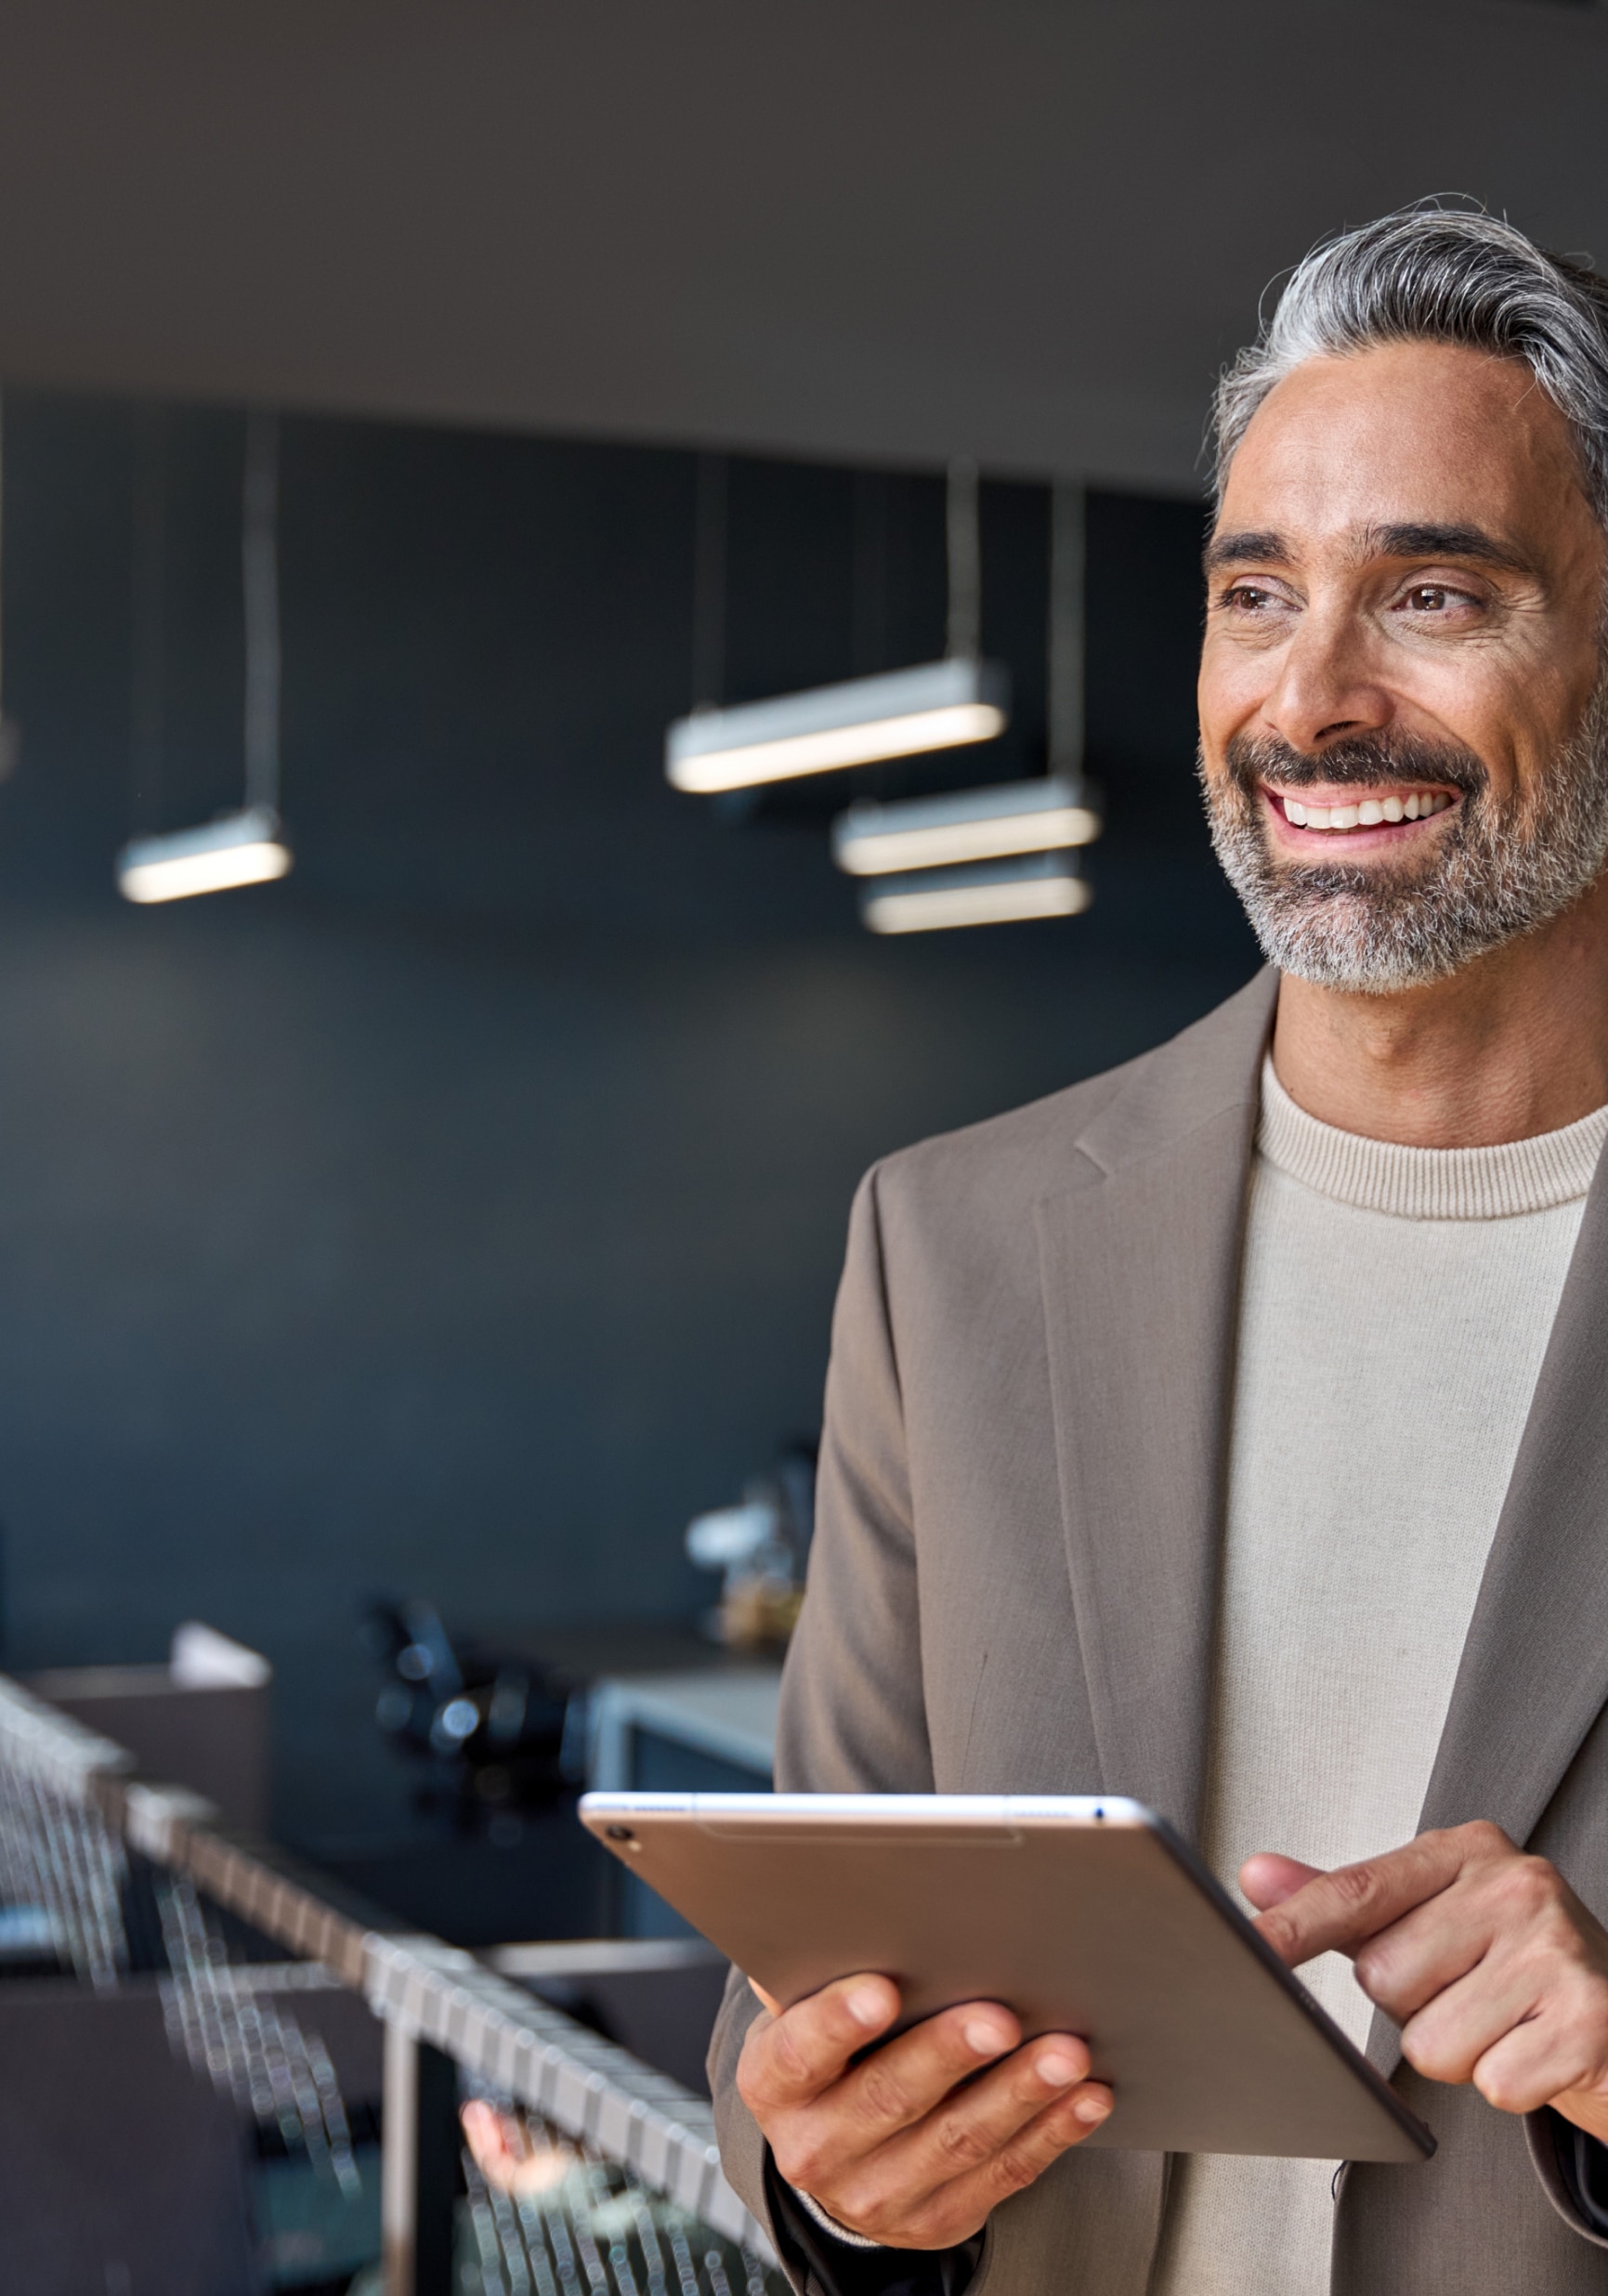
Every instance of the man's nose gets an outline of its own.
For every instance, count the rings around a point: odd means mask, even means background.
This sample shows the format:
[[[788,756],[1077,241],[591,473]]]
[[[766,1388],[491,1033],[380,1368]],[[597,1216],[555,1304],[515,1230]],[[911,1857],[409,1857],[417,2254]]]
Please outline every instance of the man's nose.
[[[1260,713],[1265,728],[1300,752],[1310,754],[1342,736],[1383,730],[1395,712],[1392,698],[1373,672],[1368,632],[1349,613],[1308,609],[1286,650]]]

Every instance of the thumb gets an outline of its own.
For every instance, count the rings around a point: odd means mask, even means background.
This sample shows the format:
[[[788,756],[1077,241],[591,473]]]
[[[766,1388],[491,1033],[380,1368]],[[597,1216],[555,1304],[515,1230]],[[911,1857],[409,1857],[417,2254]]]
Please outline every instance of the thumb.
[[[1324,1870],[1276,1853],[1258,1853],[1247,1860],[1238,1872],[1239,1886],[1247,1898],[1262,1913],[1282,1904],[1319,1875]]]

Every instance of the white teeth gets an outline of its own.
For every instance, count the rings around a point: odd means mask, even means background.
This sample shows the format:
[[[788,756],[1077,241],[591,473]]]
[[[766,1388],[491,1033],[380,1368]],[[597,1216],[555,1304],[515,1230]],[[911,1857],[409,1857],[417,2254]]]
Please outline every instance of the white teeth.
[[[1404,799],[1394,795],[1329,807],[1303,802],[1287,795],[1283,801],[1286,817],[1292,825],[1318,830],[1345,832],[1352,829],[1427,818],[1448,808],[1454,801],[1448,793],[1414,792]]]

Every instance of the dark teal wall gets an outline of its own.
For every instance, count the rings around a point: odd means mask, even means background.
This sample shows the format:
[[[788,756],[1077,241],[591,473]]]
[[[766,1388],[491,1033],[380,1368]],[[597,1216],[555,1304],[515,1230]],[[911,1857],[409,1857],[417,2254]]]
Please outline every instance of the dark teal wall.
[[[285,805],[301,860],[285,885],[142,912],[115,897],[111,856],[127,828],[131,410],[12,394],[7,417],[6,673],[24,760],[0,798],[0,1515],[7,1528],[9,1665],[157,1655],[175,1619],[199,1613],[266,1649],[281,1665],[283,1805],[293,1827],[333,1821],[369,1687],[348,1641],[354,1602],[376,1584],[432,1593],[461,1617],[523,1622],[685,1614],[708,1594],[680,1557],[681,1528],[816,1419],[830,1299],[852,1184],[880,1152],[1051,1089],[1139,1050],[1197,1014],[1248,974],[1253,952],[1205,846],[1190,776],[1198,513],[1183,504],[1095,498],[1090,514],[1091,742],[1112,804],[1086,919],[888,943],[865,935],[825,850],[826,790],[797,793],[735,820],[663,785],[660,737],[688,699],[693,460],[673,453],[293,420],[284,439]],[[172,418],[166,818],[201,816],[232,799],[239,749],[238,417],[195,412]],[[843,674],[854,664],[855,480],[837,470],[748,463],[733,471],[730,689],[739,695]],[[989,643],[1018,669],[1023,728],[990,772],[1041,764],[1042,491],[986,490]],[[908,659],[941,645],[940,487],[907,477],[888,487],[888,649]]]

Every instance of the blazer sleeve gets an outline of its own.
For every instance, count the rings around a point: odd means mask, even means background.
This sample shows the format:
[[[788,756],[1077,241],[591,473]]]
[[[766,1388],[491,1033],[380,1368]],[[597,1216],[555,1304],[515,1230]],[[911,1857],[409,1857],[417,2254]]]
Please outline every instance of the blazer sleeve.
[[[1597,2246],[1608,2248],[1608,2147],[1547,2107],[1526,2116],[1525,2133],[1532,2159],[1549,2201],[1571,2228]]]
[[[861,1182],[852,1209],[846,1259],[834,1313],[817,1481],[816,1523],[803,1611],[784,1667],[776,1767],[776,1784],[781,1792],[931,1792],[933,1780],[922,1681],[916,1551],[882,1204],[882,1170],[878,1167]],[[736,2092],[735,2067],[758,2006],[740,1973],[733,1972],[712,2040],[708,2067],[726,2175],[751,2211],[766,2228],[796,2287],[826,2286],[804,2250],[795,2211],[778,2203],[778,2183],[763,2136]],[[842,2260],[857,2253],[822,2240]]]

